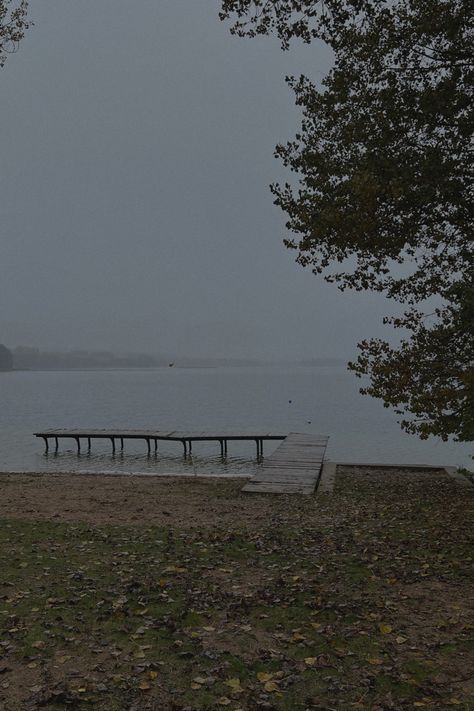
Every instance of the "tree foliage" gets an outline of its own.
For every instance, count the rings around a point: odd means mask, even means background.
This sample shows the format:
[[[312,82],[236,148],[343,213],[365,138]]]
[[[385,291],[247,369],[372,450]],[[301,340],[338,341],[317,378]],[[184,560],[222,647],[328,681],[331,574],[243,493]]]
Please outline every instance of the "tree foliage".
[[[28,0],[0,0],[0,67],[4,65],[8,54],[15,52],[29,25],[27,20]]]
[[[403,316],[385,320],[404,333],[398,348],[378,339],[362,341],[358,361],[349,365],[359,376],[370,376],[370,384],[361,391],[380,398],[403,415],[402,427],[423,437],[433,433],[444,438],[452,434],[463,440],[474,440],[474,290],[473,230],[474,0],[324,0],[222,0],[221,19],[231,19],[233,33],[252,36],[275,32],[286,49],[293,37],[308,42],[319,39],[329,44],[334,54],[334,65],[319,88],[305,76],[287,78],[302,112],[302,124],[293,141],[276,147],[276,154],[297,176],[296,184],[271,185],[276,202],[288,215],[287,227],[293,235],[284,242],[297,252],[296,261],[344,289],[375,290],[407,306]],[[437,307],[428,309],[429,298],[435,297]]]

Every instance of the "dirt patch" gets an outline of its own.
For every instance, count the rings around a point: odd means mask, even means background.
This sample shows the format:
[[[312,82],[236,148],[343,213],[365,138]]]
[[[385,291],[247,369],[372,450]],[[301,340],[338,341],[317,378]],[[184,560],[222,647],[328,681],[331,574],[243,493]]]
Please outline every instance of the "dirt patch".
[[[257,526],[274,511],[284,511],[283,501],[279,503],[267,498],[267,504],[259,497],[253,498],[241,493],[243,479],[231,479],[168,477],[122,476],[59,474],[6,474],[0,474],[0,517],[43,519],[52,519],[60,521],[81,521],[103,524],[168,525],[182,527],[209,526]]]

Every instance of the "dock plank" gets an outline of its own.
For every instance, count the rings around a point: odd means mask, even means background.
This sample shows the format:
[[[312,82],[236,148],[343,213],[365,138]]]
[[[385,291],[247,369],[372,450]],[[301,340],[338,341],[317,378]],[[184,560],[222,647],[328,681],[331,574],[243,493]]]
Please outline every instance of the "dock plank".
[[[241,490],[248,493],[263,493],[296,494],[310,495],[314,492],[321,470],[328,440],[328,436],[300,433],[290,433],[270,457],[265,460],[262,467]]]

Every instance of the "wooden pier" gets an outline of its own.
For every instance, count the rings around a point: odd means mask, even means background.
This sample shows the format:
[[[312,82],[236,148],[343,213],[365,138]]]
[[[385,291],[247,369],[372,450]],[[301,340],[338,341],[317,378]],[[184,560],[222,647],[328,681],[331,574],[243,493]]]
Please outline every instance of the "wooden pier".
[[[180,442],[184,449],[184,456],[191,454],[193,442],[215,442],[219,444],[221,456],[225,459],[228,449],[228,441],[255,441],[257,460],[265,463],[243,488],[244,492],[263,493],[312,494],[319,479],[328,440],[328,436],[299,433],[291,433],[287,435],[274,433],[237,434],[196,432],[137,430],[107,430],[53,429],[35,433],[35,436],[44,440],[46,454],[50,449],[50,440],[54,441],[54,452],[58,451],[60,439],[72,439],[76,441],[78,455],[81,451],[81,442],[87,442],[87,452],[90,452],[92,440],[105,439],[111,442],[112,451],[115,455],[118,443],[122,452],[125,440],[142,440],[146,442],[148,454],[153,450],[157,454],[159,441]],[[283,441],[271,456],[263,461],[263,441]]]
[[[44,440],[46,454],[50,449],[50,440],[54,441],[54,452],[58,451],[60,439],[74,439],[77,446],[77,452],[81,453],[81,440],[87,442],[87,451],[91,450],[91,440],[105,439],[110,441],[113,453],[115,453],[118,445],[123,452],[125,440],[142,440],[146,442],[148,454],[151,454],[152,448],[157,452],[159,441],[179,442],[183,445],[185,457],[191,453],[193,442],[217,442],[220,446],[221,457],[227,457],[228,441],[255,441],[258,459],[262,459],[263,455],[263,441],[284,440],[287,435],[274,433],[238,434],[170,431],[136,430],[108,430],[52,429],[34,433],[35,436]]]
[[[258,493],[313,494],[321,472],[328,440],[328,436],[299,433],[290,433],[270,457],[264,460],[263,466],[257,473],[243,488],[243,492]]]

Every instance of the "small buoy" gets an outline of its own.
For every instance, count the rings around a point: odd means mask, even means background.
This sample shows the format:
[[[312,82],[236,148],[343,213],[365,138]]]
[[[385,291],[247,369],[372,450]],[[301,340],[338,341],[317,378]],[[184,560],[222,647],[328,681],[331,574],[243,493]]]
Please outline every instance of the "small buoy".
[[[312,422],[311,421],[307,421],[307,424],[312,424]]]
[[[287,401],[289,402],[290,405],[292,402],[292,400]]]
[[[174,366],[174,362],[170,362],[172,363],[169,363],[169,367],[173,367]]]

